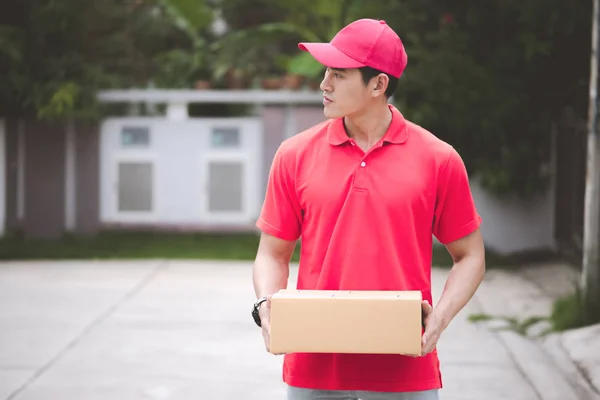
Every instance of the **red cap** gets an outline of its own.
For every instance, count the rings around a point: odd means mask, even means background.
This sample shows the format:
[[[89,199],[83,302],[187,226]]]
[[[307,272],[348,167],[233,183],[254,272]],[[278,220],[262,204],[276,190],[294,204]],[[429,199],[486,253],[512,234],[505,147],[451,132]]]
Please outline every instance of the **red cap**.
[[[299,43],[298,47],[303,51],[307,51],[320,63],[331,68],[356,68],[368,66],[388,74],[399,79],[407,64],[407,56],[402,42],[398,35],[383,20],[361,19],[351,23],[340,30],[329,43]]]

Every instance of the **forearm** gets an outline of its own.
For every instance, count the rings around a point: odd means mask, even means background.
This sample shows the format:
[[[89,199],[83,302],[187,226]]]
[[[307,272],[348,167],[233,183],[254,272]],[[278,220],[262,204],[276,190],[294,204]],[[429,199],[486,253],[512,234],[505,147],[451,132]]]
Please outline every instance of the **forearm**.
[[[476,253],[462,257],[459,261],[455,262],[450,272],[442,294],[438,303],[434,310],[439,318],[442,325],[442,331],[446,328],[454,318],[472,298],[483,279],[485,274],[485,260],[484,256]]]
[[[258,298],[271,295],[282,289],[286,289],[289,276],[289,262],[284,259],[278,259],[267,254],[261,254],[259,253],[256,258],[253,270],[253,283],[256,296]]]

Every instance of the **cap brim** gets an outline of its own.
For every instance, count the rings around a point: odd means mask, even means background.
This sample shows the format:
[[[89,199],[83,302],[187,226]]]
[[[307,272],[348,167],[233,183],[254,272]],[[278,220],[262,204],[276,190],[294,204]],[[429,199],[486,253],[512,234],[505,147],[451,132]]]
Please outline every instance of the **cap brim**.
[[[309,52],[315,59],[326,67],[343,69],[350,68],[358,68],[366,66],[366,65],[355,60],[342,52],[329,43],[299,43],[298,46],[301,50]]]

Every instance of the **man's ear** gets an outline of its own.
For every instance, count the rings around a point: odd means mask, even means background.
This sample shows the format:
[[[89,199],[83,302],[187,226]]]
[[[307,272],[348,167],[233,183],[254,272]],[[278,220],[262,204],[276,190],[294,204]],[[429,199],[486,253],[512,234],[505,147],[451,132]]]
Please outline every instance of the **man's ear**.
[[[388,76],[382,73],[372,79],[375,79],[375,85],[373,89],[374,93],[372,93],[376,96],[381,94],[385,94],[385,92],[389,83],[389,79]]]

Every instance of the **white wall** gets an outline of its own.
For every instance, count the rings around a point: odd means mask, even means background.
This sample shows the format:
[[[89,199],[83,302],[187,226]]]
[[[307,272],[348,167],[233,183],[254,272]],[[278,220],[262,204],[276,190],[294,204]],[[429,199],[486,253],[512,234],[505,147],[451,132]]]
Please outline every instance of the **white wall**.
[[[510,199],[498,198],[483,189],[476,179],[471,179],[471,187],[475,202],[483,221],[481,229],[487,247],[501,253],[508,253],[526,250],[554,247],[554,189],[549,190],[547,194],[536,199],[526,202],[514,198]]]

